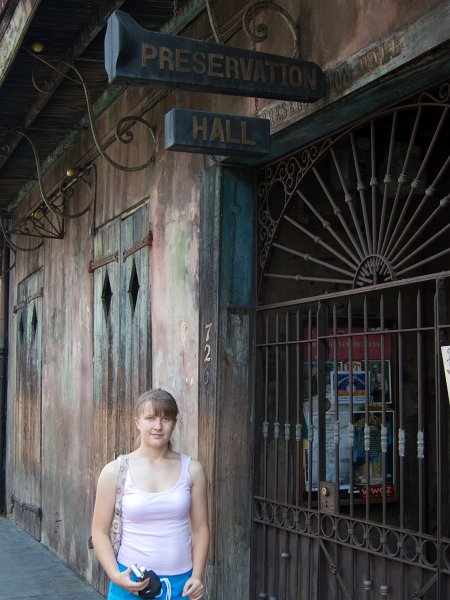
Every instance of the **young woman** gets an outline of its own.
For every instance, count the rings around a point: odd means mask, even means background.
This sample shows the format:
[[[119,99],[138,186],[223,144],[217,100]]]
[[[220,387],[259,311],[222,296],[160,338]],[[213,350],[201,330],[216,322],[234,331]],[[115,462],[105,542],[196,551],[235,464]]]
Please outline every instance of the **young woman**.
[[[95,552],[111,581],[108,600],[135,600],[137,593],[146,587],[148,580],[137,582],[131,574],[130,566],[134,563],[154,572],[161,578],[163,588],[158,600],[178,600],[184,598],[199,600],[204,596],[203,578],[209,543],[209,536],[205,472],[200,463],[188,456],[173,452],[171,444],[171,436],[177,422],[178,408],[174,399],[166,390],[154,389],[140,395],[135,408],[135,421],[139,434],[139,447],[128,455],[128,471],[125,482],[122,504],[122,521],[123,527],[121,545],[116,559],[110,539],[109,532],[114,512],[115,498],[119,469],[119,460],[108,463],[101,472],[98,482],[92,529],[92,536]]]

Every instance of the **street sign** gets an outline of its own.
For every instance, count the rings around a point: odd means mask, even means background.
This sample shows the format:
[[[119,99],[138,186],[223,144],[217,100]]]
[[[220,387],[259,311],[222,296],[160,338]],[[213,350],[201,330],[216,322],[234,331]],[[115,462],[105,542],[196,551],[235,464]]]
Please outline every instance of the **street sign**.
[[[105,41],[105,66],[110,83],[119,82],[134,85],[150,85],[224,94],[308,102],[313,102],[323,97],[325,86],[324,74],[317,64],[291,58],[205,42],[194,39],[146,30],[137,24],[127,13],[116,11],[109,17]]]
[[[251,155],[255,156],[267,154],[270,149],[270,122],[266,119],[239,116],[175,108],[165,115],[165,150],[170,150],[219,155]]]

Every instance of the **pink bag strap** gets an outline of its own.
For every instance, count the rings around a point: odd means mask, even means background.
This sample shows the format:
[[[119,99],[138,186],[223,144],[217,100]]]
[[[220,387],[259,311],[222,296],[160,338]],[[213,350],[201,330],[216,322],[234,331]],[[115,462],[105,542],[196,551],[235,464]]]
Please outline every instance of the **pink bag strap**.
[[[119,467],[116,490],[115,501],[114,514],[121,516],[122,510],[122,501],[124,493],[125,483],[128,471],[129,466],[129,462],[128,455],[120,455],[117,460],[119,461]]]

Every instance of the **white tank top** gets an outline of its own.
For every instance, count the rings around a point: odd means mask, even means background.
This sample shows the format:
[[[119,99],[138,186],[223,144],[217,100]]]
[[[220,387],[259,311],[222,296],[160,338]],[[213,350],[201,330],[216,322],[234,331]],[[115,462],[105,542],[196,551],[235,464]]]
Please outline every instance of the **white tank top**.
[[[181,454],[181,474],[177,483],[168,491],[155,493],[142,491],[135,487],[128,472],[125,483],[122,505],[122,516],[123,530],[121,544],[117,559],[119,563],[128,567],[134,562],[154,571],[159,575],[175,575],[184,573],[192,569],[192,555],[189,516],[191,492],[191,483],[188,470],[191,457]]]

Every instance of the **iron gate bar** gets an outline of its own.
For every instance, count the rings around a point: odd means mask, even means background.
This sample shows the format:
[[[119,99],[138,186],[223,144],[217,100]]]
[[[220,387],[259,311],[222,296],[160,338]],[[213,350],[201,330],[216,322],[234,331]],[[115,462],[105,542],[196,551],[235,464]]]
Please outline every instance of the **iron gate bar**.
[[[370,497],[369,488],[371,479],[370,472],[370,438],[369,415],[368,392],[367,385],[365,390],[364,413],[364,417],[365,421],[364,428],[365,463],[365,469],[366,489],[365,502],[366,520],[368,521],[370,517]],[[367,295],[364,296],[363,304],[364,336],[363,335],[364,350],[363,348],[365,365],[368,366],[368,334],[367,334],[369,327],[368,322],[368,318]]]
[[[367,289],[358,288],[350,290],[340,291],[302,298],[300,302],[298,299],[266,304],[261,304],[256,307],[256,312],[263,312],[275,309],[292,307],[301,304],[308,304],[326,300],[333,298],[337,299],[344,298],[344,299],[361,295],[364,292],[368,293]],[[403,279],[400,281],[391,281],[380,283],[370,287],[370,292],[373,293],[384,290],[407,287],[412,284],[424,283],[441,279],[445,280],[450,274],[450,270],[438,272],[434,274],[424,275],[412,278]]]
[[[363,222],[366,234],[365,239],[361,233],[360,238],[361,245],[366,254],[370,254],[369,249],[372,244],[365,197],[364,190],[365,192],[365,186],[362,180],[360,167],[357,155],[354,133],[353,130],[350,134],[350,139],[357,181],[357,190],[359,193],[361,206],[362,208]],[[357,229],[360,235],[360,231],[359,222],[357,218],[355,224],[358,223]]]
[[[448,517],[444,509],[445,505],[444,495],[448,489],[448,456],[446,451],[448,447],[448,432],[445,425],[448,421],[448,403],[445,394],[445,386],[438,363],[436,367],[435,375],[437,396],[440,400],[436,418],[437,444],[439,450],[438,454],[437,481],[437,527],[438,535],[444,537],[447,530],[447,525]],[[436,348],[435,349],[436,355],[439,355],[440,347],[448,344],[448,332],[446,335],[445,328],[446,294],[443,280],[437,280],[436,284],[435,307]],[[442,555],[442,546],[438,545],[438,564],[442,569],[444,566],[445,556]],[[441,594],[441,587],[440,576],[437,579],[437,586],[438,594]]]
[[[322,550],[328,560],[331,572],[335,575],[337,579],[341,589],[345,596],[348,600],[352,600],[352,596],[349,593],[340,574],[336,564],[332,559],[328,551],[327,550],[323,540],[321,539],[319,543]]]
[[[364,256],[364,249],[367,254],[367,248],[364,248],[364,242],[358,219],[355,212],[352,196],[349,194],[346,198],[350,211],[359,239],[359,246],[346,223],[344,228],[361,257],[361,260]],[[330,192],[325,184],[316,167],[312,167],[312,171],[323,190],[325,195],[329,202],[333,210],[333,212],[339,216],[340,224],[344,224],[345,220],[340,209],[334,200]],[[326,228],[348,253],[350,253],[350,251],[345,243],[341,240],[339,235],[331,226],[329,222],[321,218],[322,226],[326,226]],[[303,195],[299,190],[298,192],[299,197]]]
[[[310,308],[308,314],[308,341],[307,349],[308,357],[308,371],[309,369],[308,378],[308,398],[312,398],[312,310]],[[309,473],[311,478],[312,471],[312,459],[313,455],[312,451],[313,435],[314,437],[313,417],[312,410],[310,410],[308,420],[308,475]],[[312,487],[310,483],[308,486],[308,508],[312,509]],[[316,337],[316,344],[318,343]]]
[[[333,147],[331,147],[330,150],[339,179],[341,185],[343,189],[345,201],[346,201],[349,207],[352,218],[359,237],[361,241],[361,233],[358,220],[356,217],[351,194],[350,194],[337,157]],[[331,195],[326,193],[327,198],[332,206],[333,210],[338,216],[340,223],[359,256],[360,260],[364,260],[364,254],[361,248],[350,229],[347,222],[342,215],[342,211],[338,208]],[[330,223],[327,223],[327,228],[331,229]],[[343,248],[348,250],[344,244],[342,244]]]
[[[445,162],[438,175],[430,186],[426,190],[424,196],[418,206],[415,210],[407,226],[402,231],[399,236],[396,235],[402,221],[410,204],[414,191],[417,186],[423,171],[429,159],[431,152],[434,148],[437,139],[448,113],[448,108],[445,108],[440,120],[418,172],[414,180],[411,184],[411,189],[404,204],[395,229],[387,249],[387,254],[391,256],[409,231],[412,224],[416,219],[421,211],[424,205],[433,195],[437,184],[448,164],[449,159]],[[400,256],[405,250],[400,249]],[[403,173],[401,174],[405,177]]]
[[[327,267],[331,270],[336,271],[345,275],[352,277],[352,273],[325,261],[323,261],[320,259],[312,257],[310,254],[302,253],[275,242],[272,245],[277,248],[302,258],[306,261],[310,261],[316,264]]]
[[[308,231],[308,229],[304,227],[299,223],[295,221],[287,215],[283,215],[284,220],[285,220],[301,231],[303,233],[309,237],[317,244],[328,250],[337,257],[349,266],[354,267],[358,265],[356,261],[353,263],[340,253],[331,246],[323,241],[320,237]]]
[[[399,225],[399,219],[397,222],[396,215],[400,198],[401,186],[406,182],[406,171],[418,129],[420,118],[422,113],[423,107],[419,105],[417,111],[413,128],[409,141],[401,173],[398,179],[398,183],[389,222],[388,227],[382,248],[382,253],[387,255]],[[394,227],[393,231],[390,230]]]
[[[430,561],[424,559],[422,549],[427,542],[438,550],[438,538],[429,534],[419,533],[412,530],[404,529],[391,525],[384,526],[379,523],[375,524],[364,519],[352,518],[347,516],[322,513],[318,510],[284,504],[258,496],[254,496],[255,514],[253,521],[258,524],[267,526],[273,529],[294,533],[313,539],[320,539],[326,541],[332,541],[340,546],[355,549],[376,556],[381,556],[390,560],[407,565],[420,566],[420,568],[430,572],[435,572],[439,570],[437,559]],[[325,517],[332,521],[331,534],[327,535],[321,527],[317,532],[311,526],[311,522],[315,523],[317,519]],[[349,525],[349,530],[352,537],[348,541],[344,541],[335,535],[340,521],[345,522]],[[381,549],[370,547],[369,529],[379,530],[379,537],[382,541]],[[402,546],[403,541],[413,539],[416,543],[417,552],[410,559]],[[287,515],[289,510],[295,512],[295,526],[293,527],[287,522],[286,518],[275,520],[273,514]],[[386,540],[396,541],[396,548],[390,552]],[[450,539],[444,538],[441,542],[442,547],[448,549]],[[301,515],[307,527],[302,528],[298,522]],[[450,575],[450,568],[440,569]],[[390,538],[387,534],[393,534]]]
[[[330,283],[345,284],[352,285],[352,280],[337,279],[314,277],[306,277],[299,275],[292,275],[270,274],[265,274],[264,278],[283,279],[289,279],[297,281],[304,281]]]
[[[383,192],[382,209],[380,219],[380,224],[377,245],[377,253],[382,254],[382,241],[388,237],[384,233],[384,228],[388,226],[386,224],[388,205],[388,197],[389,185],[392,181],[391,171],[392,165],[397,122],[397,111],[393,111],[388,154],[387,160],[386,171],[383,181],[384,185]]]

